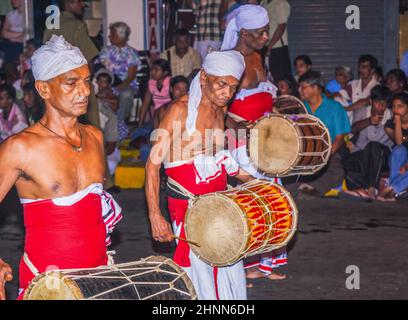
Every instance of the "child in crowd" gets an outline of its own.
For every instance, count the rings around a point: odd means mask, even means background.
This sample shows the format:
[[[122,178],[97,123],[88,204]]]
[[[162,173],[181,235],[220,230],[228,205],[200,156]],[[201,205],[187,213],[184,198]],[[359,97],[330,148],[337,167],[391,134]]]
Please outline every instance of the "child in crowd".
[[[170,82],[170,94],[172,101],[161,106],[157,112],[155,112],[154,121],[154,129],[158,128],[161,120],[163,119],[166,112],[171,102],[183,96],[188,93],[189,87],[189,83],[188,79],[183,76],[177,76],[172,78]],[[139,130],[144,128],[140,128],[132,134],[132,145],[136,147],[136,148],[140,148],[141,158],[142,161],[146,162],[151,149],[151,145],[149,141],[150,131],[147,135],[145,130]]]
[[[150,77],[148,84],[148,89],[145,95],[140,113],[139,127],[143,126],[146,119],[146,115],[148,112],[150,116],[151,128],[153,125],[154,113],[158,111],[161,107],[171,101],[170,90],[170,84],[171,76],[170,65],[168,61],[163,59],[157,59],[153,64],[151,68]]]
[[[27,119],[30,126],[39,121],[43,115],[44,111],[44,106],[43,101],[40,96],[39,96],[34,83],[28,83],[23,86],[23,100]]]
[[[312,69],[312,61],[310,57],[306,55],[300,55],[296,57],[294,61],[294,65],[296,72],[295,78],[298,83],[299,79],[299,78],[310,70]]]
[[[277,79],[276,84],[278,88],[277,96],[286,95],[291,95],[297,97],[299,97],[299,93],[298,93],[296,80],[290,75],[286,75],[288,76],[284,76]]]
[[[332,98],[338,102],[344,107],[346,107],[352,104],[352,102],[350,94],[347,90],[349,82],[352,80],[352,72],[350,67],[346,66],[338,66],[335,70],[335,79],[328,82],[326,86],[326,90],[328,97]],[[352,113],[350,111],[350,116]]]

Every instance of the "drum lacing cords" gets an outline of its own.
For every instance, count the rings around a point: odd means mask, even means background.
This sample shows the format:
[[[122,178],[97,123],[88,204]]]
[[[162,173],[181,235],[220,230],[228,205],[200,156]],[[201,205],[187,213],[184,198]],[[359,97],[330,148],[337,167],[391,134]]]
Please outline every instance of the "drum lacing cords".
[[[114,250],[110,251],[108,251],[106,252],[108,259],[107,265],[110,266],[114,265],[115,264],[113,256],[116,254],[116,251]]]
[[[38,270],[31,261],[28,256],[26,252],[24,252],[23,257],[23,259],[25,263],[29,269],[35,277],[39,275],[40,274]]]
[[[189,191],[184,187],[173,179],[169,177],[168,176],[167,185],[170,189],[176,193],[180,194],[188,198],[188,207],[191,207],[193,201],[196,197],[194,194]]]

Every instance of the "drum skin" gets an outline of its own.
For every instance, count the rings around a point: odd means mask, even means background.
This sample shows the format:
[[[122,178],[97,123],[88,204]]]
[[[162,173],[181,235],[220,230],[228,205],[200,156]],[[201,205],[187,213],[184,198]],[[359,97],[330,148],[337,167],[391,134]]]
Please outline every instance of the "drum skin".
[[[264,252],[275,250],[284,246],[290,241],[294,234],[297,226],[297,208],[288,191],[279,185],[266,181],[253,181],[233,189],[201,196],[197,198],[187,212],[185,220],[185,228],[187,239],[196,243],[200,246],[189,245],[192,251],[202,260],[213,266],[225,266],[234,264],[242,258]]]
[[[89,269],[65,270],[50,271],[35,277],[24,293],[24,300],[148,300],[195,300],[197,296],[191,281],[185,272],[169,258],[156,256],[133,262]]]

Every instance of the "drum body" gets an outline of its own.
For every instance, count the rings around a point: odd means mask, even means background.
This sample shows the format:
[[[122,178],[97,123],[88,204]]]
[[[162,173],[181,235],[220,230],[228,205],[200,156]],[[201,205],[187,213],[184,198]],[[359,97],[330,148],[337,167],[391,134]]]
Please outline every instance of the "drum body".
[[[139,261],[96,268],[91,269],[63,270],[49,271],[34,278],[24,294],[23,300],[193,300],[197,298],[192,282],[184,271],[170,259],[158,256],[145,258]]]
[[[213,266],[224,266],[231,265],[243,258],[260,253],[274,250],[286,245],[294,235],[297,225],[297,208],[289,193],[282,186],[267,181],[255,180],[230,190],[204,195],[195,199],[186,214],[185,223],[186,238],[197,243],[199,247],[193,245],[189,246],[197,256],[202,260]]]
[[[287,95],[283,95],[276,98],[274,103],[273,110],[275,113],[291,115],[292,114],[306,114],[308,113],[306,108],[302,101],[295,97],[296,96]]]
[[[331,150],[331,143],[329,131],[319,119],[309,114],[289,115],[284,115],[272,114],[259,120],[252,130],[249,131],[247,143],[247,152],[251,162],[258,172],[269,177],[281,177],[295,175],[310,175],[315,173],[326,165],[329,159]]]

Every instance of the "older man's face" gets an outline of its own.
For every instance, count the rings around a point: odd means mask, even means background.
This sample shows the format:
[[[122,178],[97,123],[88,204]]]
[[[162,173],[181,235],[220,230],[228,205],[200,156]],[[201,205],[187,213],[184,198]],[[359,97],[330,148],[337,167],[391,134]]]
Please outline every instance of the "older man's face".
[[[221,77],[209,75],[202,73],[201,80],[204,85],[203,89],[204,93],[210,101],[214,104],[219,107],[224,107],[233,96],[237,89],[239,84],[239,80],[232,76],[225,76]]]
[[[73,116],[78,117],[85,114],[87,112],[88,100],[90,93],[90,72],[88,66],[86,65],[69,71],[49,81],[48,80],[47,92],[46,96],[43,96],[44,100],[57,110],[64,116]]]

